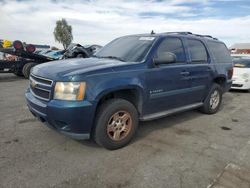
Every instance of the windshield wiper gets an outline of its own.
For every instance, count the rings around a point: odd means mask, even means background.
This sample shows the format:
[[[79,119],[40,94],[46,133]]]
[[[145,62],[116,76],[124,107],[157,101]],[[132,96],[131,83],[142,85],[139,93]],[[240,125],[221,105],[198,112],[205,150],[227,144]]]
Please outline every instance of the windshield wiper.
[[[126,62],[125,61],[125,60],[119,57],[113,56],[98,56],[99,58],[103,58],[116,59],[120,61]]]

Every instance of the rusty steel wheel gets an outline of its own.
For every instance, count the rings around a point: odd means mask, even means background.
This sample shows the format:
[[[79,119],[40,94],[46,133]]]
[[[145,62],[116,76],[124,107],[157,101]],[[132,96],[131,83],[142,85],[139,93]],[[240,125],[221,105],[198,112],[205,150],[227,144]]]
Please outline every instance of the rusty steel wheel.
[[[97,144],[111,150],[117,149],[123,147],[129,143],[135,135],[138,125],[138,114],[137,110],[134,105],[130,102],[126,100],[117,98],[119,99],[112,99],[108,100],[101,105],[98,109],[95,122],[95,128],[93,132],[93,137]]]
[[[131,116],[128,112],[124,111],[119,111],[112,115],[108,123],[107,129],[107,133],[110,138],[115,141],[119,141],[124,139],[129,133],[131,129],[132,124],[132,120]]]

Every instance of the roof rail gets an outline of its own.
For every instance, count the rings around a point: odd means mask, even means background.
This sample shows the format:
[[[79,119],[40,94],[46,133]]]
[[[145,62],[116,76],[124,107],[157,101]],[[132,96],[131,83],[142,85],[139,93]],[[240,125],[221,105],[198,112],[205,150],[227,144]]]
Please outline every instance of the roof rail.
[[[210,35],[204,35],[196,34],[192,34],[199,37],[203,37],[208,38],[215,40],[219,40],[218,39],[213,37]]]
[[[193,35],[199,37],[201,37],[210,38],[214,40],[218,40],[218,39],[213,37],[210,35],[205,35],[195,34],[191,32],[166,32],[166,34],[174,34],[189,35]]]
[[[185,35],[192,34],[192,32],[165,32],[168,34],[180,34]]]

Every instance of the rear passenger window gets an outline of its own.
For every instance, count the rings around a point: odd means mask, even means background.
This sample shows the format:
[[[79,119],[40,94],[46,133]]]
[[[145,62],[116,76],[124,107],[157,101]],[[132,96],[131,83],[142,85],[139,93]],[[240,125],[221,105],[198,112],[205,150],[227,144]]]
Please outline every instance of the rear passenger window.
[[[157,56],[162,53],[169,52],[174,53],[176,56],[176,62],[178,63],[185,62],[186,58],[185,57],[184,47],[183,49],[182,41],[178,38],[167,38],[162,42],[158,48],[157,52]]]
[[[209,48],[213,54],[214,57],[216,61],[216,63],[231,63],[232,61],[232,59],[230,55],[229,51],[225,45],[226,44],[224,44],[220,42],[218,42],[208,41],[207,43]]]
[[[208,59],[207,53],[206,49],[204,45],[201,41],[197,40],[188,39],[188,41],[187,39],[190,54],[192,63],[207,63]]]

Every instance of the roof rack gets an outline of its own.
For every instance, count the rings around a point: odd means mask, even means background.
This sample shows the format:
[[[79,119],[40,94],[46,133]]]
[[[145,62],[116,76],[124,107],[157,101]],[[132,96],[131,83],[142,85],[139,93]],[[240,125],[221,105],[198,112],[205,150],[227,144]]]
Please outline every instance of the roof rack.
[[[192,32],[165,32],[168,34],[180,34],[185,35],[192,34]]]
[[[218,40],[218,39],[213,37],[210,35],[205,35],[195,34],[191,34],[199,37],[211,38],[210,39]]]
[[[191,35],[199,37],[209,38],[214,40],[218,40],[218,39],[213,37],[210,35],[205,35],[195,34],[191,32],[166,32],[166,34],[176,34],[187,35]]]

